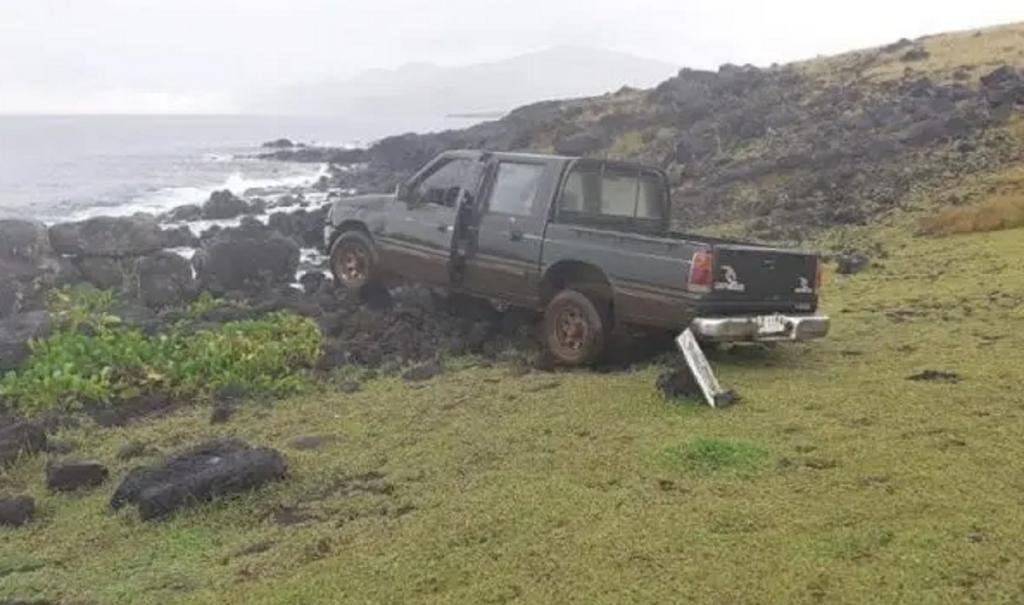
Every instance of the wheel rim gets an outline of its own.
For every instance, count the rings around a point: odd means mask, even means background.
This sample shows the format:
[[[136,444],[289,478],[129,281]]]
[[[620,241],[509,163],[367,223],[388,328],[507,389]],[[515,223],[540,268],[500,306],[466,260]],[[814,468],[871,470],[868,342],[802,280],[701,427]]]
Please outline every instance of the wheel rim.
[[[574,353],[578,353],[586,347],[589,339],[590,327],[586,320],[582,309],[574,305],[569,305],[562,309],[556,316],[554,330],[557,343],[563,350]]]
[[[340,250],[335,262],[335,270],[340,279],[346,283],[353,284],[363,283],[367,277],[369,269],[369,257],[365,250],[358,246],[345,246]]]

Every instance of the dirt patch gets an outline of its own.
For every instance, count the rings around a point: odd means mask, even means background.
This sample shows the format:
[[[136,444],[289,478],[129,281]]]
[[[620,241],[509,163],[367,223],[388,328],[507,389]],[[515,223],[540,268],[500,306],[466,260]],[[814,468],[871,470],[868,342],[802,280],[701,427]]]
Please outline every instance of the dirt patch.
[[[952,372],[928,369],[908,377],[907,379],[912,381],[929,382],[937,382],[954,384],[962,381],[962,378],[959,374]]]
[[[137,468],[126,477],[110,500],[112,508],[117,510],[128,504],[136,504],[143,520],[152,520],[166,518],[181,508],[228,495],[257,488],[269,482],[284,479],[287,467],[281,455],[270,448],[254,448],[238,440],[217,440],[200,445],[157,466]]]
[[[109,406],[89,408],[88,413],[98,425],[105,428],[125,426],[135,420],[154,417],[168,413],[171,409],[173,404],[169,395],[160,391],[121,401]]]

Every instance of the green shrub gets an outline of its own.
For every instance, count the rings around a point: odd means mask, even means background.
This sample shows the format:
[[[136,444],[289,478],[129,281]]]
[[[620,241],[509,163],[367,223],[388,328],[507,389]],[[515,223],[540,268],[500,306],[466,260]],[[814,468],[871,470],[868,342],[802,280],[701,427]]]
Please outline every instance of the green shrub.
[[[123,326],[116,318],[102,313],[113,303],[113,298],[93,291],[88,293],[63,291],[56,296],[50,307],[62,320],[59,329],[49,338],[32,344],[32,354],[23,367],[0,378],[0,395],[13,401],[20,410],[29,414],[52,410],[70,410],[87,405],[110,404],[139,394],[161,390],[178,397],[206,397],[222,387],[232,385],[256,393],[283,394],[300,389],[307,380],[301,369],[311,366],[319,354],[321,342],[320,330],[312,320],[285,313],[271,314],[259,319],[228,323],[213,329],[191,332],[178,325],[165,334],[148,336],[136,329]]]
[[[723,471],[754,471],[761,467],[768,455],[767,450],[749,442],[701,438],[683,446],[670,448],[666,452],[671,463],[680,464],[693,471],[708,473]]]

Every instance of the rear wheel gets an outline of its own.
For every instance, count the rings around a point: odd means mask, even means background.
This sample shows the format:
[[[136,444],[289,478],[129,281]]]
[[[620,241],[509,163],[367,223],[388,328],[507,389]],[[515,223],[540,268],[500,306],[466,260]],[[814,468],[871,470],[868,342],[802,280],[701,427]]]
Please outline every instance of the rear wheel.
[[[555,361],[561,365],[576,366],[584,365],[595,362],[605,349],[607,321],[593,301],[581,292],[569,288],[558,293],[550,302],[545,311],[544,323],[546,344]]]
[[[375,282],[378,271],[375,252],[372,241],[367,235],[359,231],[349,231],[340,235],[333,248],[331,259],[331,268],[335,281],[348,289],[357,290]]]

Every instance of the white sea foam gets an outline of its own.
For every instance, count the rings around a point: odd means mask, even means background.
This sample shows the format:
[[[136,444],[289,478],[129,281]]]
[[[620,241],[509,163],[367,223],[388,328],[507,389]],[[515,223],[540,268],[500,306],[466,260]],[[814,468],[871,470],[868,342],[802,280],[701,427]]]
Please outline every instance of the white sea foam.
[[[95,216],[129,216],[136,213],[160,214],[179,206],[189,204],[202,205],[215,190],[229,190],[239,196],[252,189],[285,190],[313,185],[321,176],[328,174],[328,165],[320,165],[295,174],[279,177],[250,177],[239,171],[232,173],[221,183],[211,186],[186,186],[165,188],[141,196],[118,206],[93,206],[74,213],[68,220],[74,221],[81,220]]]

